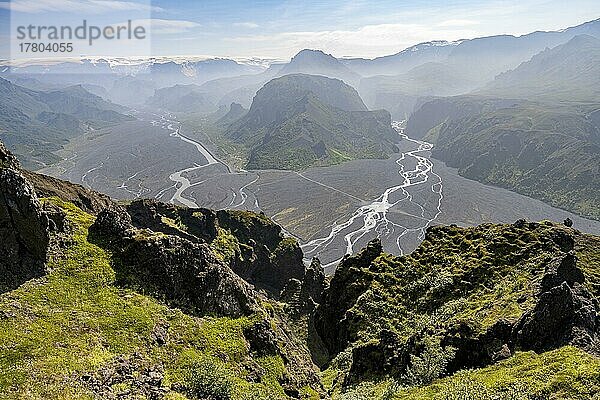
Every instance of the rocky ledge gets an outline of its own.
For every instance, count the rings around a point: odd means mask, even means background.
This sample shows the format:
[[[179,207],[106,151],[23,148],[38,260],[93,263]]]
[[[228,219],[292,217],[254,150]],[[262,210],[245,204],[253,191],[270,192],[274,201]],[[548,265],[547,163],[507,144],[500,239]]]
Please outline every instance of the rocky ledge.
[[[442,366],[435,377],[461,370],[486,366],[510,357],[518,351],[544,352],[570,345],[578,347],[592,354],[600,355],[598,285],[596,266],[579,259],[598,260],[598,238],[580,233],[568,227],[547,222],[537,223],[518,221],[512,225],[484,225],[472,228],[434,227],[428,229],[425,241],[413,254],[396,258],[383,253],[380,242],[375,240],[357,255],[346,257],[340,264],[316,311],[315,327],[325,346],[328,355],[324,367],[337,366],[337,356],[350,351],[352,361],[342,375],[345,386],[366,380],[394,376],[399,380],[411,383],[411,375],[421,360],[433,358]]]

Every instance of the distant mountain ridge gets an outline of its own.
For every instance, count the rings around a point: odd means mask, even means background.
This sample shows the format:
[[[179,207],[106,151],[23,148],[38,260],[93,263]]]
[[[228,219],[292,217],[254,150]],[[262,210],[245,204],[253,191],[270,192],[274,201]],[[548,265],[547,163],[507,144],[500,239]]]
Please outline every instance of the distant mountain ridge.
[[[501,97],[540,98],[548,100],[591,101],[600,99],[600,39],[587,35],[579,35],[564,44],[544,51],[536,55],[516,68],[498,75],[495,80],[480,91],[484,94]]]
[[[59,159],[53,152],[60,149],[68,140],[81,134],[89,127],[96,128],[109,124],[126,121],[132,118],[123,114],[123,108],[88,92],[80,85],[49,91],[35,91],[18,86],[0,77],[0,139],[4,142],[20,156],[26,166],[37,168],[46,164],[54,162]]]
[[[459,45],[461,41],[450,42],[442,40],[438,41],[424,42],[405,49],[395,54],[386,56],[378,57],[371,60],[359,58],[340,59],[341,62],[355,72],[365,77],[380,75],[395,75],[404,73],[417,66],[427,63],[444,61],[455,47]]]
[[[492,81],[497,75],[518,67],[546,49],[562,45],[577,36],[583,34],[600,38],[600,18],[580,25],[559,31],[543,32],[535,32],[520,36],[502,35],[478,38],[451,43],[440,42],[438,46],[430,45],[424,47],[418,45],[392,56],[370,60],[354,60],[346,63],[349,67],[368,75],[370,71],[376,71],[380,76],[366,77],[361,80],[359,91],[369,107],[382,107],[390,111],[395,118],[403,119],[413,111],[414,106],[420,102],[420,98],[431,96],[443,96],[467,94],[484,86]],[[430,69],[429,73],[422,74],[422,70]],[[430,67],[434,65],[438,66],[434,70]]]
[[[130,90],[121,90],[121,85],[102,83],[111,92],[121,92],[110,99],[114,101],[124,101],[136,105],[138,98],[143,98],[142,103],[153,94],[153,90],[176,85],[196,84],[200,86],[216,106],[227,106],[235,101],[248,109],[258,90],[271,79],[289,74],[302,73],[340,79],[358,89],[369,108],[384,108],[391,112],[395,119],[405,119],[423,99],[432,96],[444,96],[465,94],[484,86],[493,80],[496,75],[517,67],[545,49],[563,44],[575,36],[583,34],[600,37],[600,20],[595,20],[559,31],[535,32],[521,36],[501,35],[461,40],[451,42],[436,40],[417,44],[392,55],[368,59],[355,58],[339,59],[322,51],[306,49],[300,51],[287,63],[255,63],[235,65],[232,60],[218,59],[199,61],[156,62],[145,68],[139,68],[137,77],[128,77],[143,82],[138,84],[129,83]],[[135,98],[129,98],[126,94],[133,91],[143,93]],[[126,66],[120,66],[113,69],[122,72],[128,70]],[[145,70],[154,72],[149,74],[139,73]],[[149,92],[143,88],[153,85]],[[224,70],[218,71],[218,66],[222,66]]]
[[[146,101],[146,105],[174,112],[203,112],[207,113],[214,112],[217,108],[209,95],[196,85],[176,85],[174,86],[155,90],[155,94]]]
[[[500,35],[461,40],[452,42],[442,41],[434,41],[417,44],[392,55],[368,59],[357,58],[341,60],[341,62],[357,73],[367,77],[377,75],[396,75],[404,73],[417,66],[430,62],[444,62],[465,68],[472,73],[490,80],[497,74],[516,67],[520,64],[546,48],[551,48],[564,43],[576,36],[583,34],[600,38],[600,18],[558,31],[538,31],[519,36],[507,35]]]
[[[395,119],[402,120],[406,119],[414,109],[420,99],[428,97],[440,97],[451,96],[466,93],[478,87],[480,83],[477,79],[473,79],[461,69],[454,66],[438,62],[429,62],[415,67],[404,73],[395,76],[383,75],[362,79],[359,88],[359,93],[371,108],[382,108],[390,111]]]
[[[304,49],[295,55],[288,64],[284,65],[279,74],[282,75],[297,74],[299,73],[313,75],[320,75],[332,78],[340,79],[348,84],[353,85],[357,84],[361,78],[360,75],[352,71],[336,58],[319,50],[314,50]]]
[[[265,71],[267,67],[258,63],[241,63],[231,59],[215,58],[200,60],[187,60],[176,57],[172,59],[131,60],[111,59],[90,60],[82,59],[77,62],[64,62],[52,65],[32,64],[9,68],[5,67],[0,74],[8,79],[13,77],[33,78],[44,86],[52,85],[67,86],[81,84],[99,86],[108,92],[110,100],[123,104],[137,106],[141,105],[154,94],[154,89],[158,89],[178,85],[202,84],[209,81],[221,78],[232,78],[243,75],[259,74]],[[97,87],[93,92],[100,93]]]

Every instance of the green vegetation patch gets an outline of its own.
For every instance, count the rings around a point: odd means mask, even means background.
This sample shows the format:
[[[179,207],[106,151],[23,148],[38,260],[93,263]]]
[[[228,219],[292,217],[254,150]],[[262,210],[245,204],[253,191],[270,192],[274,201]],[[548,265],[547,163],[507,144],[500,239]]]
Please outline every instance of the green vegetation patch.
[[[51,255],[48,265],[51,271],[46,277],[26,283],[18,289],[0,296],[0,398],[65,399],[90,398],[94,395],[86,381],[107,371],[118,358],[141,360],[142,365],[153,366],[163,371],[163,386],[178,389],[168,392],[171,399],[202,398],[201,393],[218,393],[221,398],[285,398],[279,380],[285,372],[282,357],[272,356],[255,359],[250,356],[242,330],[264,317],[259,315],[247,318],[195,318],[166,307],[152,298],[114,286],[115,273],[110,263],[111,253],[87,241],[88,229],[95,219],[71,204],[53,198],[42,200],[55,204],[64,210],[73,229],[70,239],[64,247]],[[157,327],[167,327],[162,344],[156,340]],[[245,379],[252,370],[262,370],[261,376]],[[113,388],[114,392],[126,389],[127,383],[120,383]]]
[[[341,318],[338,336],[348,340],[349,344],[330,361],[322,375],[324,385],[330,392],[341,396],[345,393],[353,393],[361,382],[377,382],[378,394],[366,395],[366,398],[379,398],[385,390],[383,382],[395,380],[403,386],[423,386],[446,374],[456,354],[452,342],[459,334],[471,339],[485,338],[486,332],[500,321],[515,323],[523,314],[534,308],[539,284],[549,262],[565,255],[552,238],[574,235],[580,267],[586,278],[586,283],[595,295],[599,291],[600,277],[598,273],[599,243],[596,237],[579,234],[574,230],[548,222],[505,225],[485,224],[477,227],[463,228],[454,226],[429,228],[425,241],[411,254],[399,257],[383,254],[368,264],[361,261],[361,256],[350,258],[331,282],[334,293],[345,293],[340,299],[330,299],[335,315],[324,314],[326,319]],[[404,368],[396,358],[385,371],[379,368],[379,358],[383,352],[393,353],[391,349],[378,347],[387,346],[391,339],[395,350],[408,351],[409,361]],[[375,390],[370,383],[360,390]]]
[[[513,225],[485,225],[473,228],[445,227],[434,228],[418,249],[410,255],[399,257],[383,254],[368,267],[361,270],[359,281],[368,282],[368,287],[349,311],[352,320],[357,322],[350,328],[355,330],[354,339],[366,342],[374,338],[381,329],[393,330],[405,339],[428,327],[435,326],[440,331],[457,323],[467,323],[482,333],[501,318],[515,320],[533,306],[534,283],[541,275],[545,263],[555,256],[556,249],[544,240],[555,227],[540,224],[534,229],[518,228]]]
[[[568,346],[539,355],[533,352],[517,353],[514,357],[489,367],[481,369],[462,371],[450,377],[439,380],[426,387],[399,390],[392,398],[418,400],[423,399],[464,400],[485,400],[502,399],[527,400],[552,398],[553,399],[597,399],[600,392],[600,359],[574,347]]]

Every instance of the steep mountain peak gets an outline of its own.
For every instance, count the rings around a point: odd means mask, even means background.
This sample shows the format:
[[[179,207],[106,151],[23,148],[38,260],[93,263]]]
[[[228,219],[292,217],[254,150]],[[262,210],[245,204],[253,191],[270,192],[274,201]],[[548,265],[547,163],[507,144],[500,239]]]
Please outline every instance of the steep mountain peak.
[[[321,50],[313,49],[304,49],[299,52],[292,58],[291,62],[298,62],[308,60],[319,60],[317,59],[327,60],[332,62],[336,64],[338,60],[330,54],[326,53]]]
[[[259,90],[248,113],[240,119],[229,126],[226,133],[229,138],[246,146],[249,151],[249,160],[246,167],[252,169],[264,168],[285,169],[300,169],[315,165],[327,165],[358,158],[381,158],[395,150],[394,142],[397,138],[397,134],[391,127],[391,115],[384,111],[369,112],[355,89],[340,80],[305,74],[290,74],[272,80]]]
[[[280,70],[280,75],[284,75],[298,73],[327,76],[327,77],[340,79],[350,84],[355,84],[360,80],[360,76],[352,71],[331,54],[327,54],[319,50],[314,50],[306,49],[301,51],[287,64]]]
[[[235,113],[244,112],[245,110],[241,104],[234,102],[230,104],[230,112]]]
[[[241,104],[233,102],[230,106],[229,109],[225,115],[218,119],[217,123],[224,126],[228,125],[236,121],[240,118],[247,113],[248,110],[244,108]]]
[[[274,79],[269,82],[259,91],[251,108],[251,111],[263,101],[271,102],[276,96],[283,96],[278,100],[283,104],[293,102],[311,92],[321,101],[334,107],[347,111],[366,111],[367,108],[356,90],[339,79],[299,73],[287,75]]]

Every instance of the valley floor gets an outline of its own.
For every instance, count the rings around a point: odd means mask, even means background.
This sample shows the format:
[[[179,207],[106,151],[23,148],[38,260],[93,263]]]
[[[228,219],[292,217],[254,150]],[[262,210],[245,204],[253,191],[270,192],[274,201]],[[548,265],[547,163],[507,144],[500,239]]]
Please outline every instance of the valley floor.
[[[429,144],[399,136],[400,153],[386,160],[356,160],[333,166],[309,169],[300,173],[276,170],[231,172],[229,167],[216,157],[209,138],[201,132],[183,128],[171,114],[138,113],[140,120],[127,123],[74,140],[63,153],[63,161],[40,172],[81,184],[119,199],[150,198],[187,205],[219,209],[227,208],[263,211],[279,223],[292,235],[300,240],[307,257],[318,256],[330,272],[335,262],[347,251],[356,251],[377,236],[381,237],[385,250],[394,254],[410,252],[421,242],[426,226],[438,224],[476,225],[484,222],[509,223],[521,218],[560,221],[571,217],[576,228],[589,233],[600,233],[600,221],[588,220],[533,199],[504,189],[488,186],[459,176],[455,169],[446,167],[442,162],[430,159]]]

